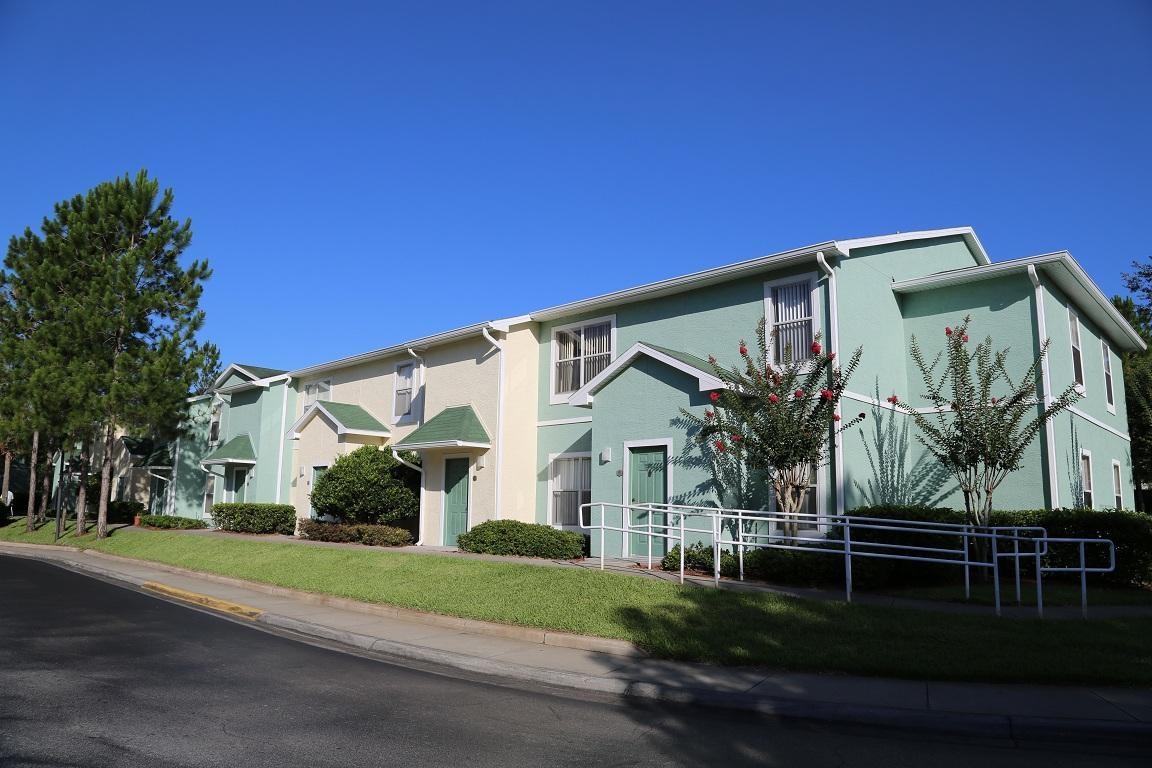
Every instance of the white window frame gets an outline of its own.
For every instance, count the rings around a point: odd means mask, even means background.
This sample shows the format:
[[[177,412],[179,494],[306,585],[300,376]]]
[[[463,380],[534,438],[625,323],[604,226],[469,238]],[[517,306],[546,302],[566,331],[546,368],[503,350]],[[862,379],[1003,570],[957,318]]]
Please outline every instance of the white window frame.
[[[555,486],[556,474],[554,470],[554,463],[559,460],[580,459],[588,459],[591,464],[593,454],[589,452],[568,452],[570,453],[548,454],[548,469],[549,473],[547,503],[548,524],[555,528],[561,529],[566,528],[574,528],[578,526],[565,526],[557,523],[555,519],[554,502],[554,493],[558,490]],[[591,496],[591,481],[588,490]]]
[[[1082,394],[1086,394],[1086,373],[1084,361],[1081,326],[1083,325],[1075,311],[1070,306],[1068,310],[1069,318],[1069,335],[1073,380],[1077,390]],[[1078,356],[1080,361],[1080,373],[1081,381],[1076,381],[1076,360]]]
[[[1103,366],[1106,402],[1106,408],[1110,414],[1116,414],[1115,390],[1115,386],[1113,370],[1111,358],[1111,351],[1106,341],[1101,338],[1101,349],[1103,360]]]
[[[825,514],[826,504],[826,487],[828,483],[821,481],[821,476],[829,465],[816,465],[809,486],[809,494],[815,493],[815,507],[818,515]],[[827,533],[829,526],[825,523],[818,523],[814,530],[802,530],[797,534],[801,538],[823,538]],[[779,513],[775,491],[771,490],[769,494],[769,501],[768,510],[770,515],[775,516]],[[783,535],[783,522],[772,522],[771,527],[772,532]]]
[[[309,382],[304,385],[303,410],[307,410],[312,405],[317,402],[331,402],[332,378],[326,378]],[[309,389],[315,387],[316,393],[310,400]],[[321,386],[327,387],[321,393],[320,389]]]
[[[216,476],[209,472],[207,476],[203,493],[202,506],[202,517],[207,518],[211,517],[211,513],[215,500]],[[208,502],[211,498],[211,503]]]
[[[397,363],[393,372],[393,387],[392,406],[393,424],[399,424],[410,423],[418,420],[418,407],[417,400],[422,384],[422,378],[421,374],[423,367],[420,361],[412,359]],[[397,395],[400,390],[398,386],[400,369],[410,365],[412,369],[409,410],[407,414],[396,414]]]
[[[316,469],[328,470],[331,465],[329,462],[324,464],[313,464],[309,466],[311,470],[306,479],[306,497],[308,505],[309,518],[315,520],[318,516],[312,504],[311,495],[313,490],[314,480],[316,476]]]
[[[218,406],[212,408],[211,418],[209,428],[209,438],[208,443],[209,447],[216,447],[220,442],[220,434],[222,427],[222,408]],[[213,431],[216,434],[213,436]]]
[[[814,272],[767,281],[763,284],[765,328],[766,336],[769,346],[768,353],[771,363],[776,365],[782,362],[775,359],[775,344],[772,337],[775,324],[774,315],[774,304],[772,298],[772,289],[807,281],[810,289],[810,305],[812,314],[811,323],[811,330],[813,338],[823,329],[821,320],[822,310],[819,300],[819,275]],[[808,350],[804,350],[805,354],[810,354]]]
[[[556,371],[559,360],[559,346],[557,339],[558,333],[605,323],[610,323],[610,340],[609,363],[616,359],[618,352],[616,315],[613,314],[552,327],[550,334],[549,375],[549,403],[554,405],[567,403],[570,396],[587,383],[583,374],[583,354],[581,358],[581,382],[578,387],[570,392],[556,393]]]
[[[1081,453],[1081,504],[1087,509],[1094,509],[1095,501],[1092,454],[1091,451],[1082,448]],[[1087,459],[1087,472],[1084,471],[1084,459]],[[1091,503],[1087,503],[1090,497]]]
[[[1119,460],[1113,459],[1111,463],[1112,467],[1112,477],[1114,496],[1115,509],[1123,509],[1123,493],[1122,489],[1123,475],[1123,467]]]

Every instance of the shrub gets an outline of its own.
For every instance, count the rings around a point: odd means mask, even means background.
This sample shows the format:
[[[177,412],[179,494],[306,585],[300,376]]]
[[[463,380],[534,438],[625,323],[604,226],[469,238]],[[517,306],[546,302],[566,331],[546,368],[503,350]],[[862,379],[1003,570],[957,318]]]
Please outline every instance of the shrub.
[[[869,557],[854,557],[853,562],[853,586],[863,589],[896,588],[949,582],[963,577],[961,566]],[[962,524],[966,522],[965,512],[949,508],[914,505],[880,505],[855,508],[848,513],[852,516],[953,524]],[[879,542],[908,546],[961,550],[963,546],[963,538],[959,536],[852,528],[852,543]],[[924,556],[931,556],[926,552],[902,552],[892,549],[871,548],[867,551]],[[838,527],[830,530],[829,539],[839,543],[844,532]],[[841,558],[839,580],[843,582],[843,563]],[[974,569],[974,574],[978,575],[982,569]]]
[[[510,520],[484,521],[458,537],[458,546],[462,551],[478,553],[557,559],[574,559],[584,556],[584,537],[577,532],[559,530],[546,525],[532,524]]]
[[[11,516],[9,508],[3,501],[0,501],[0,525],[6,524]]]
[[[110,501],[107,508],[107,522],[110,524],[132,524],[136,515],[142,515],[146,512],[146,508],[144,504],[138,501],[126,500],[120,501]]]
[[[294,506],[283,504],[235,502],[237,503],[218,503],[213,505],[211,515],[217,527],[226,531],[265,534],[276,533],[291,535],[295,532],[296,520],[296,512]]]
[[[713,573],[714,567],[714,554],[712,545],[699,542],[687,546],[685,550],[684,559],[686,570],[691,570],[709,573]],[[725,576],[733,576],[738,575],[738,560],[729,550],[721,550],[721,574]],[[680,546],[676,545],[666,554],[661,562],[661,566],[664,570],[679,571],[680,563]]]
[[[343,543],[353,543],[357,542],[370,546],[406,546],[413,542],[412,535],[405,529],[384,525],[331,523],[312,520],[300,521],[300,532],[303,537],[310,540]]]
[[[346,522],[381,523],[415,515],[418,511],[418,499],[413,485],[419,481],[411,470],[399,463],[390,453],[373,446],[364,446],[338,458],[316,483],[310,497],[312,506],[319,514],[330,516]]]
[[[141,518],[141,525],[146,527],[170,529],[202,529],[208,527],[203,520],[176,516],[154,515],[143,515]]]

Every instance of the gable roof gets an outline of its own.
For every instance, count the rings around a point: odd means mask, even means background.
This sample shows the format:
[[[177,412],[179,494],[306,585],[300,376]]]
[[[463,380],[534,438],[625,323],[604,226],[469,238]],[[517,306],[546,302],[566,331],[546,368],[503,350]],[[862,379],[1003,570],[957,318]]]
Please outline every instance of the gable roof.
[[[391,434],[388,428],[359,405],[327,401],[315,401],[290,428],[292,439],[299,439],[301,432],[308,423],[319,414],[323,414],[335,426],[338,435],[349,434],[380,437],[389,437]]]
[[[491,448],[490,439],[478,416],[470,405],[448,407],[396,444],[395,449],[417,450],[435,448],[466,447]]]
[[[646,342],[637,342],[613,361],[600,373],[569,397],[569,404],[579,406],[591,406],[595,395],[641,356],[649,357],[696,378],[701,392],[725,388],[723,381],[717,377],[711,364],[704,360],[691,354],[677,351]]]
[[[203,465],[242,464],[256,464],[256,456],[248,433],[232,438],[223,445],[203,458],[199,464]]]
[[[899,233],[881,236],[824,242],[667,279],[594,297],[534,311],[530,315],[533,320],[545,321],[633,301],[649,299],[678,293],[734,279],[744,275],[814,260],[819,252],[829,256],[849,256],[853,249],[942,237],[958,236],[964,239],[978,263],[988,263],[988,257],[971,226]]]
[[[285,374],[286,370],[257,366],[244,365],[233,363],[228,365],[214,381],[212,385],[212,389],[219,389],[233,375],[246,379],[249,384],[265,379]]]
[[[894,282],[892,286],[895,293],[912,293],[1002,277],[1011,274],[1027,273],[1031,275],[1040,272],[1068,295],[1071,301],[1122,349],[1130,351],[1146,349],[1146,344],[1135,329],[1128,323],[1067,250],[1010,260],[993,264],[950,270],[921,277]]]

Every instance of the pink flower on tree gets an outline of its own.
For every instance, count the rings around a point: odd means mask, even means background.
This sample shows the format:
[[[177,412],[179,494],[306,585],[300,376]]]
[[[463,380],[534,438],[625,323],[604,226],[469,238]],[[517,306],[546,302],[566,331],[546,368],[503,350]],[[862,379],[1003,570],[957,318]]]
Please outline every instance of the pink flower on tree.
[[[794,393],[794,397],[799,400],[805,398],[805,392],[801,389],[797,389]]]
[[[887,398],[887,402],[891,403],[889,404],[894,404],[898,403],[899,398],[894,394]]]
[[[817,341],[813,341],[810,348],[813,355],[819,355],[822,350],[821,344]]]
[[[705,418],[710,420],[710,419],[714,418],[715,414],[712,410],[706,410],[705,413]]]
[[[946,336],[951,336],[953,335],[953,331],[951,327],[947,327],[946,326],[945,331]]]
[[[737,434],[733,434],[732,433],[731,438],[733,442],[739,442],[743,439],[741,435]]]
[[[719,401],[720,397],[720,392],[712,391],[709,396],[712,402],[715,403]]]
[[[838,414],[833,414],[833,421],[838,422],[841,420],[841,416]]]
[[[769,402],[774,404],[779,402],[779,398],[776,394],[772,393],[768,397]]]
[[[727,447],[723,440],[716,440],[715,445],[716,449],[720,452],[725,452]]]
[[[742,339],[739,346],[739,352],[741,356],[747,355],[748,351],[744,341]]]
[[[962,342],[966,343],[970,340],[967,334],[964,334],[962,337]]]
[[[829,401],[833,400],[835,395],[833,391],[828,389],[822,389],[820,394],[822,399]]]

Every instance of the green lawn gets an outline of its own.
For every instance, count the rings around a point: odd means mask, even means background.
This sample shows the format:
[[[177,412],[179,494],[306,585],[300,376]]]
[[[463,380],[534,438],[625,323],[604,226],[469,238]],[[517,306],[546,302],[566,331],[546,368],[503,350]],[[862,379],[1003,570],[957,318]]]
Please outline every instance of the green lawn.
[[[881,592],[895,597],[975,604],[990,606],[994,605],[994,594],[992,584],[972,584],[971,598],[965,601],[963,585],[939,585],[887,590]],[[1152,606],[1152,589],[1124,588],[1094,584],[1090,576],[1088,587],[1088,604],[1090,613],[1093,606]],[[1044,582],[1044,606],[1081,606],[1081,593],[1079,584],[1047,577]],[[1011,577],[1004,577],[1001,588],[1001,601],[1004,606],[1015,605],[1015,588]],[[1036,606],[1035,582],[1024,581],[1021,588],[1021,604],[1028,606]]]
[[[197,536],[173,532],[132,530],[118,533],[101,542],[69,537],[61,542],[114,554],[294,588],[458,616],[630,640],[656,656],[731,664],[758,664],[780,669],[935,679],[1152,685],[1152,619],[1039,621],[1002,619],[802,600],[766,593],[746,593],[673,584],[596,571],[494,562],[377,550],[307,547],[292,544]],[[0,530],[0,540],[52,542],[51,525],[26,537],[21,519]]]

